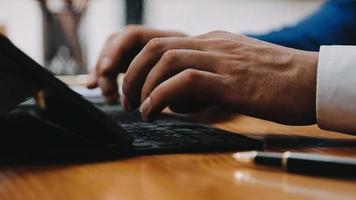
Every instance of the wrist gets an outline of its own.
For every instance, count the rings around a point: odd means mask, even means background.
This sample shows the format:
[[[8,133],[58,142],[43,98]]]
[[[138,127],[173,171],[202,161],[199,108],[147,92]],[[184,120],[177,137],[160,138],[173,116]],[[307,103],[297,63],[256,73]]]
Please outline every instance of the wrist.
[[[319,53],[318,52],[300,51],[296,57],[294,65],[296,69],[297,73],[296,77],[296,81],[299,87],[300,92],[298,96],[301,100],[301,104],[298,109],[300,109],[302,115],[307,118],[304,120],[312,124],[316,123],[316,103],[317,71]]]

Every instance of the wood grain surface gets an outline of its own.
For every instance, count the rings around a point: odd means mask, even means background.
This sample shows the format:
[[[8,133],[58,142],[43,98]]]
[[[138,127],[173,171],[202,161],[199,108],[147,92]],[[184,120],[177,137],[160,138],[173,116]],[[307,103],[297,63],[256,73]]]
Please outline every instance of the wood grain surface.
[[[28,166],[1,166],[0,171],[0,200],[39,200],[43,199],[64,200],[89,200],[94,199],[111,200],[118,199],[137,200],[141,199],[154,200],[175,199],[179,200],[202,199],[206,200],[245,199],[267,200],[286,199],[321,199],[325,200],[332,199],[356,199],[356,181],[351,180],[335,179],[291,174],[275,169],[254,166],[250,164],[236,162],[232,157],[232,152],[220,152],[220,153],[186,154],[139,156],[130,158],[99,162]],[[339,139],[356,139],[355,137],[334,132],[323,131],[315,126],[305,126],[295,127],[282,125],[241,115],[237,115],[216,111],[211,111],[202,115],[190,116],[189,118],[221,128],[236,132],[258,136],[263,136],[267,134],[308,136]],[[296,148],[292,147],[288,148],[275,148],[281,151],[288,150],[341,155],[345,156],[356,157],[356,147],[343,148],[339,147],[318,147]]]
[[[257,167],[244,163],[235,162],[231,156],[233,152],[223,153],[187,154],[140,156],[124,159],[93,163],[27,166],[3,166],[0,170],[0,199],[9,200],[15,200],[64,199],[68,200],[75,199],[101,199],[105,200],[120,199],[151,199],[155,200],[168,199],[251,199],[356,199],[356,182],[351,180],[334,179],[290,174],[274,169]],[[214,118],[206,116],[200,117],[200,121],[205,121],[215,126],[229,130],[248,134],[253,133],[262,135],[266,133],[303,135],[332,138],[354,138],[354,137],[332,132],[323,131],[314,126],[298,127],[285,126],[241,115],[214,114]],[[299,151],[327,153],[356,157],[356,148],[306,148]]]

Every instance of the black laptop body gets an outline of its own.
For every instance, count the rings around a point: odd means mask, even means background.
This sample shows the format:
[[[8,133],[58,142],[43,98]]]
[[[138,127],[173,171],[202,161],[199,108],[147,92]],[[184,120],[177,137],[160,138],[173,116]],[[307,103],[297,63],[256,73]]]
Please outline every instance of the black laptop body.
[[[93,158],[116,157],[141,154],[164,153],[191,152],[230,150],[243,150],[258,149],[262,147],[262,143],[256,140],[217,129],[210,130],[237,136],[236,141],[229,145],[225,143],[219,144],[213,141],[206,145],[196,145],[192,144],[185,146],[163,145],[159,147],[141,146],[135,146],[135,138],[118,122],[78,94],[17,48],[4,36],[0,35],[0,90],[1,94],[0,105],[0,128],[1,132],[0,147],[0,162],[33,160]],[[37,100],[37,106],[26,111],[17,108],[20,103],[35,96]],[[167,144],[171,144],[168,140]]]

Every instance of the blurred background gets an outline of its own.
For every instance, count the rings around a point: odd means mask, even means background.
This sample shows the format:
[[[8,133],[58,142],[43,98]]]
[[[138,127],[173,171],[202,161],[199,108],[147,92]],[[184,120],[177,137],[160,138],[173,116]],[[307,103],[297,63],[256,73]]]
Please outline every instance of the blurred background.
[[[0,0],[0,32],[6,34],[17,46],[34,59],[57,74],[85,74],[89,68],[93,67],[100,51],[107,37],[111,34],[118,31],[127,24],[144,24],[151,27],[182,31],[188,34],[198,34],[214,30],[224,30],[239,33],[262,33],[288,25],[292,25],[310,14],[322,4],[324,0]]]

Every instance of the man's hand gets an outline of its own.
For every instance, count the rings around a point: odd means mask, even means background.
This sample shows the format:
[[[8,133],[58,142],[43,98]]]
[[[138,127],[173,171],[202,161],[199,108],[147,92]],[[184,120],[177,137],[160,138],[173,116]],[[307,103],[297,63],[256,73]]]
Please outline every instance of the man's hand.
[[[135,57],[129,65],[123,84],[124,97],[122,97],[123,105],[127,110],[133,110],[141,105],[140,109],[143,119],[148,120],[154,119],[165,107],[170,106],[174,111],[185,112],[202,110],[209,107],[218,107],[286,124],[310,124],[315,123],[315,106],[316,74],[318,54],[313,52],[308,52],[282,47],[243,36],[221,31],[217,31],[193,37],[176,37],[151,39]],[[126,69],[113,67],[114,71]],[[117,84],[112,80],[109,84]]]
[[[93,88],[100,87],[107,103],[115,103],[118,99],[118,90],[116,81],[118,73],[122,72],[126,72],[127,69],[132,60],[150,40],[154,38],[171,37],[176,37],[185,36],[183,33],[170,31],[161,31],[137,25],[131,25],[124,28],[122,32],[114,34],[108,38],[104,47],[101,52],[95,68],[90,72],[89,80],[87,84],[88,88]]]

